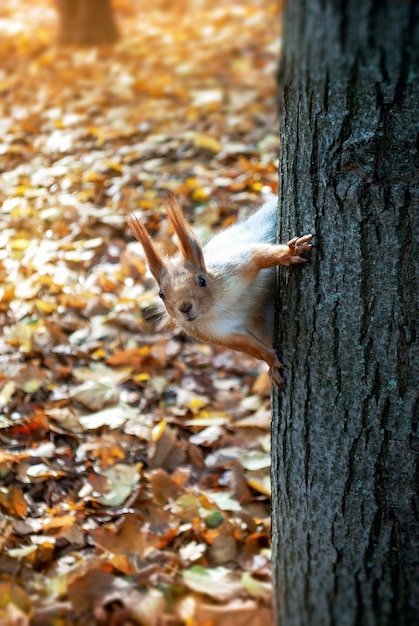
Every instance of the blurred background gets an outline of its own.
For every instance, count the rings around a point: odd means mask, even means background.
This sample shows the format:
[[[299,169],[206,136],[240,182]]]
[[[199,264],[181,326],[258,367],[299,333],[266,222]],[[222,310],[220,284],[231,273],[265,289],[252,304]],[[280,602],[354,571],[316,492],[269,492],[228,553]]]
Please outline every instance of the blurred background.
[[[2,171],[10,171],[30,161],[36,171],[37,205],[49,206],[61,191],[98,206],[151,207],[162,189],[170,188],[195,204],[212,199],[227,205],[253,202],[261,194],[276,190],[275,162],[277,151],[275,76],[279,48],[280,22],[278,2],[267,0],[240,2],[193,0],[174,3],[142,0],[114,0],[112,5],[104,0],[74,0],[46,1],[4,0],[0,8],[1,57],[0,74],[2,133],[4,143],[0,165]],[[57,186],[42,198],[42,172],[53,164],[62,164],[63,157],[71,178],[49,171]],[[19,180],[8,177],[5,191],[10,192]],[[32,172],[28,169],[24,171],[31,180]]]
[[[191,341],[176,331],[153,330],[144,313],[158,300],[156,287],[127,223],[134,210],[168,255],[177,249],[161,205],[168,190],[176,193],[188,218],[203,240],[276,193],[278,143],[275,77],[280,47],[280,5],[270,0],[195,0],[170,2],[163,0],[2,0],[0,7],[0,495],[2,534],[0,545],[0,622],[10,624],[163,624],[266,625],[270,620],[271,592],[269,554],[270,382],[265,365],[244,355]]]

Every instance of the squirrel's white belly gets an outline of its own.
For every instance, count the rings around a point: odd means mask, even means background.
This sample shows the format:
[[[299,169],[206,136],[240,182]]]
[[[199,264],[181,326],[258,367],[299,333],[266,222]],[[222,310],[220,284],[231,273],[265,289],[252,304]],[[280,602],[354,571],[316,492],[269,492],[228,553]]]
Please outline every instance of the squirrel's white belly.
[[[246,327],[246,315],[242,315],[238,312],[237,314],[231,311],[226,311],[221,306],[217,316],[217,311],[206,319],[205,315],[200,321],[200,327],[206,331],[210,335],[214,337],[221,336],[225,336],[238,333],[243,333],[243,329]]]

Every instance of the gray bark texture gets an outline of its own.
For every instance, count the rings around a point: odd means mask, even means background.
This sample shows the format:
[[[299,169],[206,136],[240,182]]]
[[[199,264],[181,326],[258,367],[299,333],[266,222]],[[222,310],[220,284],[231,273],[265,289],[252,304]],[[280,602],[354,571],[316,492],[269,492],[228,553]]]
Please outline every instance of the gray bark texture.
[[[290,0],[285,10],[283,53],[280,70],[280,150],[279,240],[313,231],[316,238],[310,266],[280,270],[276,339],[286,381],[284,392],[274,394],[272,433],[272,543],[278,626],[415,626],[419,624],[419,550],[418,323],[419,143],[419,12],[417,0]]]

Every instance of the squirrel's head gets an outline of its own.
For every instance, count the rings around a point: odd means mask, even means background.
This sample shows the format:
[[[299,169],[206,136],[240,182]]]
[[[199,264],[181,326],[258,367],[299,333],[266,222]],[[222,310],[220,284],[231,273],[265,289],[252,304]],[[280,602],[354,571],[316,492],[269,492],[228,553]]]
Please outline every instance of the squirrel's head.
[[[168,217],[173,227],[179,242],[179,255],[170,259],[163,259],[143,224],[135,216],[131,220],[131,226],[138,241],[142,244],[149,268],[159,286],[159,295],[169,316],[180,325],[191,332],[191,326],[210,310],[213,304],[214,280],[208,273],[206,269],[201,243],[186,222],[178,202],[173,194],[169,194],[165,205]]]
[[[162,272],[159,284],[159,295],[169,316],[177,321],[179,325],[189,327],[189,325],[198,322],[213,306],[213,279],[204,268],[196,266],[180,257],[175,257],[168,262]]]

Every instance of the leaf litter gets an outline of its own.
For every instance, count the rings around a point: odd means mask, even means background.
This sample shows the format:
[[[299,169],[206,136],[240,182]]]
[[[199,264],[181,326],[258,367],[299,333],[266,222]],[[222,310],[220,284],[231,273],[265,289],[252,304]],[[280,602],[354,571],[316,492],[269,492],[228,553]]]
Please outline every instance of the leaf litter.
[[[278,3],[267,0],[240,3],[203,0],[177,3],[115,0],[114,7],[122,37],[116,45],[97,48],[56,47],[57,16],[52,1],[4,0],[0,9],[0,100],[2,140],[0,163],[0,624],[62,625],[67,624],[216,625],[257,626],[271,620],[271,574],[269,560],[269,472],[270,386],[265,366],[246,356],[192,341],[175,330],[151,325],[147,311],[156,304],[156,288],[126,222],[130,211],[137,212],[168,255],[175,251],[173,236],[161,210],[166,191],[176,192],[190,221],[204,241],[215,229],[228,225],[277,191],[275,78],[280,24]]]

